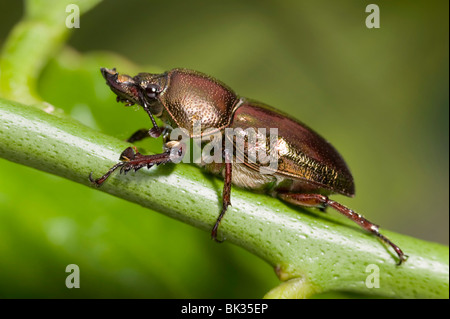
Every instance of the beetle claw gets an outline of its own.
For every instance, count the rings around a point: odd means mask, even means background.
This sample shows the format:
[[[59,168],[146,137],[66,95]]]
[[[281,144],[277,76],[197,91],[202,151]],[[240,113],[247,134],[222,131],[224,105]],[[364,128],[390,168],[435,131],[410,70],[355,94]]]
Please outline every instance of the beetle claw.
[[[218,243],[222,243],[227,239],[225,238],[222,240],[221,240],[216,237],[213,237],[215,238],[211,238],[216,242]]]
[[[405,255],[400,256],[397,265],[398,266],[402,265],[402,263],[407,261],[409,257],[410,256],[403,254]]]
[[[217,238],[217,228],[215,233],[213,229],[213,232],[211,234],[211,240],[212,238],[215,242],[219,243],[223,243],[226,239],[225,236],[222,240]]]
[[[93,179],[93,172],[91,171],[89,175],[89,181],[96,186],[97,186],[101,185],[99,184],[97,179]]]

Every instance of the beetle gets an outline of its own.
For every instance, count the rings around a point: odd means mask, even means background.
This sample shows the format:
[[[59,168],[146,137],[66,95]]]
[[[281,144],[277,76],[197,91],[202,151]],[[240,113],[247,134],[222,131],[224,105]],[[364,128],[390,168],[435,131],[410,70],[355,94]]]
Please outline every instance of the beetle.
[[[217,237],[219,225],[231,202],[231,185],[266,193],[298,206],[307,207],[315,207],[323,210],[327,207],[331,207],[377,237],[383,242],[392,247],[398,256],[398,265],[406,261],[408,256],[395,244],[379,232],[379,227],[349,208],[328,198],[332,194],[341,194],[352,198],[355,193],[354,181],[350,170],[342,157],[333,146],[322,137],[304,124],[269,106],[251,99],[240,97],[228,86],[216,79],[197,71],[177,68],[161,74],[141,73],[133,77],[119,73],[114,69],[101,68],[101,72],[111,90],[117,95],[117,102],[123,102],[127,107],[136,104],[142,107],[149,116],[153,126],[150,130],[142,129],[133,134],[127,141],[132,143],[150,136],[155,138],[163,135],[164,142],[164,152],[156,155],[143,155],[134,147],[129,147],[122,152],[117,163],[98,179],[93,179],[91,171],[89,178],[94,185],[99,186],[116,170],[120,168],[121,173],[176,161],[183,157],[187,146],[178,138],[170,138],[168,133],[175,128],[184,128],[189,138],[196,138],[199,132],[194,132],[194,122],[200,122],[202,129],[210,129],[199,133],[204,134],[218,133],[222,136],[227,129],[277,128],[278,132],[274,143],[277,165],[271,174],[261,173],[262,161],[248,161],[249,152],[259,148],[267,148],[270,139],[267,134],[260,140],[253,147],[246,138],[244,151],[238,152],[235,138],[225,137],[236,148],[232,150],[226,148],[220,156],[223,161],[206,163],[203,161],[199,164],[208,171],[224,177],[222,209],[211,231],[211,236],[215,241],[220,241]],[[159,128],[153,116],[160,118],[165,125],[164,129]]]

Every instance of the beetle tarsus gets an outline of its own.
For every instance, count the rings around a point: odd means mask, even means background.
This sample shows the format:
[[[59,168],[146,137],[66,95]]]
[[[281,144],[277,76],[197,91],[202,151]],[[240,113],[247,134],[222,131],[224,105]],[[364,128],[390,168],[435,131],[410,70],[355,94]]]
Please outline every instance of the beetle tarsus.
[[[93,172],[90,173],[89,178],[89,179],[93,185],[94,184],[97,187],[101,186],[106,179],[118,168],[124,165],[126,163],[124,162],[119,162],[112,167],[101,177],[97,179],[93,179]]]
[[[303,194],[283,193],[278,195],[283,199],[291,203],[299,206],[320,208],[329,206],[353,221],[358,224],[362,228],[378,237],[383,242],[391,246],[398,256],[399,259],[398,266],[407,260],[408,256],[404,254],[402,250],[390,240],[379,232],[379,227],[368,220],[366,218],[347,207],[335,201],[331,200],[326,196],[319,194]]]
[[[91,171],[89,175],[89,179],[92,184],[96,184],[96,181],[97,180],[93,179],[92,175],[93,177],[93,172]]]
[[[216,221],[216,222],[212,230],[211,235],[211,239],[212,239],[218,243],[221,243],[225,241],[225,238],[221,240],[217,238],[217,233],[220,222],[221,221]]]
[[[404,262],[406,262],[409,256],[403,253],[403,251],[396,245],[386,237],[377,231],[375,234],[376,236],[380,238],[380,240],[391,246],[395,251],[397,254],[399,258],[399,260],[397,264],[399,266]]]
[[[150,168],[155,165],[164,164],[171,161],[170,152],[165,152],[160,154],[152,155],[143,155],[137,151],[137,149],[133,147],[129,147],[121,153],[120,158],[121,162],[117,163],[113,166],[101,177],[97,179],[93,179],[93,172],[91,172],[89,176],[89,180],[97,187],[101,185],[114,171],[120,167],[119,173],[127,174],[132,168],[135,172],[144,167]]]

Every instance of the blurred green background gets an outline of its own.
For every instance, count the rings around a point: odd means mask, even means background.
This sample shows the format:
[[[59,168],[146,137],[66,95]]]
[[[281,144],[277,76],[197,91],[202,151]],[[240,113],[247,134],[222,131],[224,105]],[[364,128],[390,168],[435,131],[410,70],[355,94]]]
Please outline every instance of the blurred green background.
[[[139,128],[149,126],[145,114],[118,105],[97,70],[101,67],[117,67],[118,71],[134,69],[125,59],[141,67],[143,71],[167,70],[174,67],[192,68],[214,76],[232,87],[238,94],[265,102],[299,119],[328,139],[343,155],[354,175],[357,195],[353,200],[339,195],[334,198],[353,208],[384,228],[427,240],[448,244],[449,240],[449,39],[448,1],[376,1],[381,10],[381,29],[368,29],[365,25],[367,2],[353,1],[127,1],[112,0],[103,2],[81,18],[81,28],[72,30],[68,44],[73,48],[51,61],[45,69],[39,82],[39,91],[44,100],[65,110],[84,124],[123,139]],[[260,298],[279,282],[270,266],[242,249],[227,243],[219,245],[209,240],[209,234],[136,205],[60,178],[0,159],[0,297],[43,297]],[[2,1],[0,9],[0,45],[4,42],[10,29],[21,17],[23,5],[20,1]],[[81,290],[65,288],[65,266],[72,263],[79,264],[81,271]],[[152,149],[159,142],[148,142],[141,147]]]

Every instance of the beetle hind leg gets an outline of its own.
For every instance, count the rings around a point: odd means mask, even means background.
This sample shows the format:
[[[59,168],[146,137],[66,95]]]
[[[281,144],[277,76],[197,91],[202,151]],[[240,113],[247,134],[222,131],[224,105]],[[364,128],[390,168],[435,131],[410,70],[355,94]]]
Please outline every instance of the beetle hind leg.
[[[352,220],[365,230],[377,236],[380,240],[393,248],[399,258],[398,265],[407,260],[408,256],[404,254],[402,250],[389,239],[379,232],[379,226],[371,222],[361,215],[341,204],[335,201],[331,200],[326,196],[319,194],[303,194],[281,193],[279,197],[286,201],[299,206],[310,207],[315,207],[323,210],[327,207],[331,207],[348,218]]]

